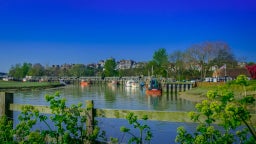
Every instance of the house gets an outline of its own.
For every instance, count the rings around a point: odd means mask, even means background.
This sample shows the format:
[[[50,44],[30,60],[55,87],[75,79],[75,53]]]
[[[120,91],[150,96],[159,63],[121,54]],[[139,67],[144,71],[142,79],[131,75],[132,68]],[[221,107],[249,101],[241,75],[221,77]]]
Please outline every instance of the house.
[[[218,78],[229,77],[232,79],[237,79],[235,78],[239,75],[244,75],[248,77],[251,77],[249,72],[248,71],[245,67],[241,67],[243,68],[235,68],[219,69],[214,71],[212,77]]]
[[[0,72],[0,81],[1,79],[6,80],[7,77],[8,79],[8,77],[7,73],[4,73]]]
[[[135,61],[131,60],[119,60],[121,61],[117,62],[117,69],[131,69],[135,63]]]

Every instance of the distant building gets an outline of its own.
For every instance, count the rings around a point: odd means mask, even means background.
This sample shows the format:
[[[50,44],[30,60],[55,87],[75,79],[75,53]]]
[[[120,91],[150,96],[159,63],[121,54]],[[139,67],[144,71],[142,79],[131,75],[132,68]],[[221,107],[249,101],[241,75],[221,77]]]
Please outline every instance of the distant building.
[[[245,67],[241,67],[243,68],[229,68],[225,70],[226,69],[219,69],[214,71],[212,77],[225,77],[225,72],[226,73],[226,77],[227,76],[233,79],[237,79],[235,78],[239,75],[247,75],[245,76],[250,77],[250,75],[248,71]]]
[[[117,69],[121,69],[122,70],[126,69],[130,69],[134,67],[132,66],[136,64],[136,62],[132,60],[119,60],[121,61],[117,62]]]
[[[97,65],[96,67],[99,68],[103,68],[105,64],[105,61],[104,60],[100,60]]]
[[[7,73],[0,72],[0,79],[3,79],[8,77]]]
[[[92,68],[97,68],[97,64],[88,64],[87,67]]]
[[[135,62],[132,67],[133,68],[141,68],[145,66],[146,66],[147,62],[139,62],[137,63]]]

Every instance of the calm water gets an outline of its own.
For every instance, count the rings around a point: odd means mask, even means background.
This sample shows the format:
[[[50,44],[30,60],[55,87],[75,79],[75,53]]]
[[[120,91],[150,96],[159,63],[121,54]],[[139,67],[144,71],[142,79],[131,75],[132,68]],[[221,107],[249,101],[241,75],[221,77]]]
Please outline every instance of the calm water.
[[[70,85],[65,87],[54,89],[41,90],[21,92],[16,92],[14,95],[14,103],[26,104],[43,105],[50,105],[45,101],[44,96],[47,94],[53,94],[58,90],[63,98],[64,96],[67,100],[67,105],[76,104],[79,102],[84,102],[87,100],[93,100],[96,108],[121,109],[144,110],[172,111],[189,111],[194,110],[195,103],[186,100],[180,99],[178,95],[172,94],[164,94],[159,97],[155,97],[147,96],[144,91],[138,88],[128,88],[121,86],[100,86],[94,85],[92,86],[82,87],[75,85]],[[152,143],[173,143],[176,135],[176,128],[182,125],[189,128],[192,124],[182,123],[163,122],[155,121],[147,121],[147,124],[151,127],[153,134],[153,138]],[[123,135],[119,131],[120,126],[128,126],[128,122],[126,120],[114,119],[109,119],[101,118],[98,119],[100,128],[106,131],[108,137],[114,137],[122,139]],[[122,142],[126,143],[127,138],[126,134]],[[14,115],[17,116],[17,113]]]

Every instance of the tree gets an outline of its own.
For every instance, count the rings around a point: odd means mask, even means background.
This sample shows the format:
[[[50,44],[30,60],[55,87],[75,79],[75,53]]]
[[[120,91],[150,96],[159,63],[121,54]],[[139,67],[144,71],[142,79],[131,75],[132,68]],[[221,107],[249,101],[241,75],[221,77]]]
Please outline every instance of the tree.
[[[159,73],[159,67],[156,62],[157,61],[149,61],[146,66],[147,71],[148,69],[148,74],[146,75],[150,76],[155,75]]]
[[[20,64],[16,64],[16,65],[11,67],[9,71],[9,75],[13,77],[15,79],[19,79],[23,78],[23,74],[22,69]]]
[[[34,64],[30,70],[29,69],[28,75],[33,76],[43,76],[45,71],[44,67],[39,63],[35,63],[37,64]]]
[[[193,45],[186,50],[186,57],[188,62],[193,65],[198,67],[199,72],[200,70],[201,75],[201,79],[205,78],[206,76],[211,74],[212,72],[211,67],[213,66],[217,66],[219,67],[223,65],[224,64],[228,65],[229,67],[233,67],[236,65],[236,61],[234,56],[230,48],[227,43],[223,42],[204,42],[202,43]]]
[[[23,63],[23,65],[19,64],[16,64],[14,67],[13,65],[9,71],[9,75],[15,78],[16,79],[21,79],[25,77],[27,74],[28,76],[28,73],[30,70],[32,66],[32,64],[28,63]]]
[[[195,44],[191,46],[191,47],[186,50],[186,55],[188,59],[187,59],[192,65],[197,67],[197,71],[198,69],[201,73],[201,79],[205,78],[207,73],[209,69],[209,65],[208,65],[210,61],[214,58],[215,49],[214,47],[214,43],[208,42],[203,42],[205,43]]]
[[[162,76],[166,75],[166,71],[168,68],[168,55],[165,48],[159,48],[158,50],[154,52],[153,59],[153,63],[155,64],[154,67],[154,72],[156,75],[160,75]]]
[[[21,68],[23,73],[23,77],[26,77],[24,76],[28,75],[28,73],[32,67],[32,64],[30,63],[23,63],[22,67]]]
[[[73,76],[79,77],[84,76],[85,76],[86,72],[86,68],[84,64],[76,64],[72,66],[70,70],[70,74]]]
[[[236,60],[234,55],[231,50],[231,49],[228,44],[227,44],[223,42],[221,42],[215,44],[216,50],[216,55],[212,61],[212,65],[216,65],[220,67],[221,66],[226,63],[227,67],[231,67],[232,68],[237,65],[237,60]]]
[[[96,69],[95,68],[89,67],[87,66],[85,70],[85,76],[94,76],[95,75]]]
[[[184,54],[186,53],[181,52],[183,51],[178,50],[173,52],[169,55],[169,62],[171,63],[170,67],[172,72],[176,79],[180,80],[184,72],[185,68],[185,63]]]
[[[103,71],[104,76],[110,77],[111,76],[117,76],[116,65],[115,59],[111,58],[107,60],[106,61],[104,67],[104,73]]]

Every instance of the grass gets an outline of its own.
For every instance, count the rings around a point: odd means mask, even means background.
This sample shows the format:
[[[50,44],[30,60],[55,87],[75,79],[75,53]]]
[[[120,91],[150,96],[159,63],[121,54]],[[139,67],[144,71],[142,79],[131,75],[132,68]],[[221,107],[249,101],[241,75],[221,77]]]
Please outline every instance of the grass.
[[[39,88],[45,88],[56,87],[61,86],[63,85],[58,82],[50,82],[52,83],[48,82],[25,82],[9,81],[1,81],[0,79],[0,90],[7,89],[28,89],[32,88],[30,89]]]
[[[204,99],[206,99],[206,95],[209,90],[212,90],[217,89],[221,86],[219,86],[214,83],[212,84],[214,85],[201,85],[188,91],[182,92],[180,92],[180,97],[186,99],[191,100],[189,101],[199,102]],[[231,82],[226,83],[222,85],[220,85],[229,89],[234,92],[235,97],[240,98],[244,95],[244,91],[243,86],[236,84],[235,85],[235,81],[231,81]],[[256,80],[252,80],[248,81],[248,86],[246,86],[247,95],[252,95],[256,96]]]

